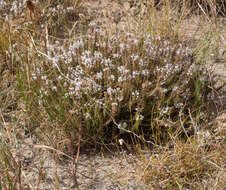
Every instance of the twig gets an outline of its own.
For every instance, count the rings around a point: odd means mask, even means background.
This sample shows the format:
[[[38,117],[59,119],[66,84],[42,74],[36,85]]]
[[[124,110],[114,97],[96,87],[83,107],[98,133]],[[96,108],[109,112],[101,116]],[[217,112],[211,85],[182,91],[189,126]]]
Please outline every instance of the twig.
[[[153,144],[152,145],[157,147],[161,147],[162,146],[153,143],[153,142],[145,140],[144,137],[142,137],[131,131],[121,127],[120,126],[115,120],[112,116],[112,115],[108,113],[108,110],[107,112],[108,114],[111,118],[113,122],[117,127],[119,129],[125,132],[133,134],[134,136],[140,139],[149,144]]]
[[[81,114],[79,119],[79,123],[78,136],[78,143],[76,156],[74,160],[74,164],[73,177],[75,184],[74,186],[79,190],[79,185],[77,179],[77,171],[78,161],[80,153],[80,146],[82,131],[82,114]]]
[[[214,166],[222,171],[224,171],[224,168],[223,168],[219,166],[215,163],[209,160],[206,160],[207,164],[208,162],[209,164]]]
[[[33,38],[31,34],[29,32],[29,35],[31,39],[33,45],[36,51],[40,54],[47,58],[51,61],[52,61],[54,65],[62,76],[66,79],[72,82],[73,82],[75,81],[71,79],[64,75],[57,64],[55,59],[53,58],[52,58],[46,54],[38,50],[36,46]]]
[[[199,2],[197,2],[197,3],[201,10],[208,20],[210,22],[211,22],[205,11],[203,9]]]
[[[34,145],[34,148],[42,148],[49,149],[55,151],[59,154],[61,154],[72,160],[73,160],[73,157],[70,156],[58,150],[48,146],[44,145]]]
[[[185,129],[183,123],[181,119],[181,112],[180,110],[179,115],[181,127],[183,130],[187,138],[189,139],[189,137],[186,130]]]
[[[188,109],[190,119],[191,119],[192,124],[194,127],[195,131],[195,135],[199,134],[198,133],[198,129],[199,131],[197,124],[197,122],[196,124],[192,117],[190,109]]]

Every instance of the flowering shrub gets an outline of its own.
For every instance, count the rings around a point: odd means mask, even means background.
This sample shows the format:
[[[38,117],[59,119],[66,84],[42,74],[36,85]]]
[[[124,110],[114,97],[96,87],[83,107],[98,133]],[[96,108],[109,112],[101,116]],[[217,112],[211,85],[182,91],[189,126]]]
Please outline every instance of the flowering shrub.
[[[64,135],[74,136],[72,133],[76,134],[78,127],[82,127],[83,131],[84,139],[99,141],[104,139],[107,140],[114,134],[124,129],[139,134],[143,130],[147,139],[154,139],[158,136],[152,134],[158,129],[159,137],[165,136],[165,130],[158,128],[161,126],[169,126],[164,122],[171,123],[170,127],[173,131],[179,129],[181,125],[189,125],[188,113],[196,114],[202,110],[200,106],[203,102],[207,93],[207,77],[204,70],[200,66],[195,64],[191,50],[182,43],[171,41],[167,39],[153,38],[149,35],[143,35],[137,36],[131,32],[124,35],[115,34],[110,36],[102,29],[91,22],[89,33],[75,40],[66,42],[54,41],[50,44],[46,53],[37,50],[37,56],[33,58],[33,64],[22,68],[19,72],[19,88],[24,96],[26,105],[26,110],[29,114],[34,113],[30,119],[39,125],[48,126],[48,130],[63,131]],[[23,74],[28,72],[28,76]]]
[[[79,127],[83,127],[83,139],[96,142],[112,139],[111,137],[123,132],[142,135],[145,139],[158,142],[162,138],[167,139],[169,132],[180,131],[187,131],[190,125],[190,119],[200,113],[199,119],[203,120],[205,116],[202,112],[206,97],[210,90],[208,86],[208,77],[204,68],[199,64],[203,62],[200,58],[197,65],[192,51],[186,44],[179,42],[174,34],[169,38],[165,35],[158,36],[158,32],[138,34],[134,32],[120,33],[110,32],[95,22],[90,22],[84,35],[80,34],[74,38],[62,39],[48,36],[47,33],[54,34],[54,30],[59,27],[64,27],[62,24],[67,17],[61,16],[66,9],[65,16],[71,11],[71,5],[67,6],[63,4],[54,4],[46,7],[46,12],[51,12],[51,17],[47,19],[49,24],[41,27],[46,34],[35,31],[29,23],[23,22],[23,30],[14,29],[14,35],[10,37],[12,45],[6,52],[6,56],[10,57],[13,51],[15,62],[19,65],[17,74],[18,84],[18,89],[22,96],[26,107],[25,111],[34,126],[40,127],[46,136],[57,135],[60,139],[69,138],[73,140]],[[20,7],[26,3],[21,1],[18,5],[18,10],[22,11]],[[7,5],[1,2],[1,6]],[[15,10],[11,4],[11,9]],[[15,11],[15,15],[20,13]]]

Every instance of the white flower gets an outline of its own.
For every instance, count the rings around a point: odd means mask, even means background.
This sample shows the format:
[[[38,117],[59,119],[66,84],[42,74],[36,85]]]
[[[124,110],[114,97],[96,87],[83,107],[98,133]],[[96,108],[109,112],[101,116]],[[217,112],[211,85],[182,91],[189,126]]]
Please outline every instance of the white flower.
[[[120,46],[120,51],[121,53],[124,49],[125,48],[125,44],[124,43],[120,43],[119,48]]]
[[[110,105],[114,106],[118,106],[118,103],[116,102],[114,102]]]
[[[115,78],[115,76],[114,75],[110,75],[109,79],[114,80]]]
[[[136,39],[134,39],[133,42],[134,45],[138,45],[138,40]]]
[[[86,113],[85,116],[86,119],[91,119],[91,117],[89,113]]]
[[[94,57],[98,59],[101,59],[103,56],[101,52],[97,51],[94,52]]]
[[[108,95],[113,95],[111,94],[115,92],[114,91],[110,86],[107,90]]]
[[[68,12],[69,11],[72,11],[73,9],[72,5],[71,7],[67,7]]]
[[[124,142],[124,140],[123,139],[119,139],[119,144],[122,146]]]
[[[126,129],[125,128],[127,127],[127,123],[125,122],[123,122],[122,128]]]
[[[90,26],[92,27],[96,25],[96,22],[93,21],[89,23],[89,27]]]
[[[96,74],[96,78],[98,79],[102,79],[103,75],[103,74],[104,73],[100,72]]]
[[[53,85],[52,90],[56,90],[55,91],[58,89],[56,88],[58,87],[54,86]]]
[[[169,111],[169,107],[166,107],[162,109],[162,113],[164,114],[168,112]]]
[[[142,70],[142,75],[147,76],[150,74],[150,71],[146,69],[144,70]]]
[[[133,71],[132,76],[132,78],[136,78],[136,75],[137,77],[140,73],[137,71]]]
[[[178,88],[178,86],[175,86],[172,90],[174,93]]]
[[[114,53],[113,56],[113,58],[120,58],[120,54]]]
[[[35,73],[32,73],[32,77],[35,81],[37,78],[37,77]]]
[[[41,75],[41,80],[46,80],[47,78],[46,74],[45,76],[44,74],[42,77]]]
[[[141,115],[136,115],[136,121],[142,121],[144,118],[144,116],[140,114]]]
[[[137,55],[131,55],[131,57],[133,60],[134,61],[135,61],[140,57]]]

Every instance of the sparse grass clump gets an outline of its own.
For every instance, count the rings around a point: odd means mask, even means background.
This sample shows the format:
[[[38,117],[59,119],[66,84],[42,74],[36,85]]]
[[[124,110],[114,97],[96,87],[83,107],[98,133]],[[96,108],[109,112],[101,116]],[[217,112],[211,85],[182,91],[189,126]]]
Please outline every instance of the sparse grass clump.
[[[4,134],[0,133],[0,139],[1,137],[0,146],[0,169],[1,173],[0,180],[0,188],[3,189],[15,189],[20,188],[22,187],[18,185],[21,185],[21,165],[15,159],[10,150],[11,148],[2,140],[6,140],[3,135]]]
[[[142,159],[142,165],[139,167],[138,172],[142,179],[153,188],[156,189],[162,188],[165,189],[181,189],[185,188],[192,189],[202,189],[206,188],[208,189],[223,188],[225,181],[221,179],[223,179],[224,171],[224,167],[222,167],[224,164],[222,159],[225,155],[225,153],[221,146],[222,141],[217,143],[221,144],[221,145],[217,145],[213,137],[204,135],[206,136],[199,135],[194,138],[191,138],[191,141],[187,143],[175,142],[174,149],[170,148],[163,150],[155,150],[153,154],[147,159]],[[219,182],[213,185],[212,180],[215,180]],[[219,174],[216,177],[216,172]],[[213,179],[208,181],[208,180],[209,178]]]

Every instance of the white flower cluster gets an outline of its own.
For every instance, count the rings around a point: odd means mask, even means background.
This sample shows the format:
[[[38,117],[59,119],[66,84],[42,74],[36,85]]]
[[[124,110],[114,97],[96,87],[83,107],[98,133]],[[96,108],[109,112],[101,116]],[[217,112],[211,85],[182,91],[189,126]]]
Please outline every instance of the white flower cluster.
[[[7,4],[5,0],[0,0],[0,9],[3,9]]]
[[[11,4],[7,3],[2,3],[0,0],[0,10],[2,6],[3,9],[5,7],[3,6],[10,5],[10,10],[7,14],[3,15],[7,18],[6,19],[10,17],[16,18],[17,17],[20,15],[21,17],[24,8],[25,6],[26,0],[23,0],[19,1],[13,1]]]
[[[175,56],[185,57],[190,55],[188,50],[183,50],[182,44],[176,45],[171,45],[170,41],[158,39],[154,41],[149,35],[142,37],[143,41],[140,47],[140,39],[136,38],[135,35],[130,33],[126,34],[126,38],[122,40],[117,34],[111,36],[105,41],[101,36],[105,33],[102,29],[93,24],[89,26],[94,28],[93,32],[85,36],[78,37],[75,41],[64,42],[56,41],[48,46],[48,55],[51,57],[52,63],[46,72],[39,68],[32,74],[33,80],[41,80],[46,87],[40,88],[40,93],[46,94],[59,91],[59,89],[64,88],[64,92],[63,96],[71,98],[78,101],[84,100],[82,104],[89,106],[97,105],[101,107],[105,107],[112,108],[112,103],[118,104],[124,100],[130,99],[135,102],[142,98],[142,91],[148,89],[153,83],[157,76],[161,73],[161,85],[165,84],[170,76],[183,71],[183,67],[186,62],[182,59],[177,60]],[[168,106],[162,110],[163,114],[168,112]],[[176,92],[180,90],[176,85],[172,92]],[[143,120],[142,115],[140,115],[136,120]],[[167,93],[167,89],[161,88],[163,93]],[[85,118],[91,118],[88,114]],[[189,71],[192,72],[192,65]]]

